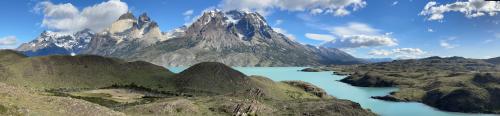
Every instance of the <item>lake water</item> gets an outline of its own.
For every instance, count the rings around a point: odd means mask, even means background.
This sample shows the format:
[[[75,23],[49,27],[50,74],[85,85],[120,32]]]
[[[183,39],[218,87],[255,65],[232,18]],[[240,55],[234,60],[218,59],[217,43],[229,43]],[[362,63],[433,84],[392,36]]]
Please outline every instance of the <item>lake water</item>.
[[[492,116],[494,115],[478,114],[457,113],[441,111],[426,105],[420,103],[410,102],[412,103],[404,102],[392,102],[379,100],[369,98],[372,96],[381,96],[389,94],[390,92],[398,90],[397,88],[384,88],[362,87],[355,87],[338,81],[346,76],[342,76],[332,75],[332,72],[305,72],[297,71],[307,67],[233,67],[247,75],[259,75],[267,77],[275,81],[292,80],[300,80],[308,82],[318,86],[326,90],[327,93],[340,99],[347,99],[359,103],[364,108],[370,109],[377,114],[384,116]],[[177,73],[185,69],[182,67],[169,67],[170,70]]]

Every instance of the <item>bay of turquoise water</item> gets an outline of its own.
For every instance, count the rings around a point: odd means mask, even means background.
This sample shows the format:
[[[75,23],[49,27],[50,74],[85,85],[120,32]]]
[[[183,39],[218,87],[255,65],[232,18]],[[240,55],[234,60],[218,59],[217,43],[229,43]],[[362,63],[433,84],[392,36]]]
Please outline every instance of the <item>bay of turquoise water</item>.
[[[258,75],[267,77],[275,81],[292,80],[300,80],[311,83],[324,89],[327,93],[340,99],[347,99],[359,103],[364,108],[369,109],[382,116],[492,116],[494,115],[481,114],[459,113],[441,111],[421,103],[411,102],[392,102],[379,100],[369,98],[372,96],[381,96],[386,95],[393,91],[397,91],[397,88],[385,88],[363,87],[357,87],[337,81],[346,77],[342,76],[333,75],[332,72],[305,72],[297,71],[307,67],[233,67],[247,75]],[[185,69],[184,67],[169,67],[168,69],[173,72],[178,73]]]

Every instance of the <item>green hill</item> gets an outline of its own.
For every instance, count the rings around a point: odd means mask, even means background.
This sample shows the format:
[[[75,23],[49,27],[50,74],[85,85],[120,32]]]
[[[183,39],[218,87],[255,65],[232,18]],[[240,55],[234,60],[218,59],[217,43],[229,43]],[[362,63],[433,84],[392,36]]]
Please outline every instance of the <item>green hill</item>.
[[[145,62],[126,62],[122,60],[107,58],[99,56],[60,56],[26,57],[21,56],[15,52],[9,51],[0,51],[0,59],[5,62],[0,62],[0,69],[3,73],[0,76],[0,81],[9,84],[41,89],[72,88],[98,88],[107,87],[115,84],[122,85],[135,84],[152,88],[166,90],[174,90],[174,88],[170,77],[173,73],[162,67]]]
[[[176,81],[176,85],[183,91],[189,92],[190,91],[195,91],[207,93],[220,94],[224,94],[231,93],[235,91],[241,91],[252,88],[252,86],[250,83],[250,79],[244,74],[236,70],[232,69],[232,68],[221,63],[211,62],[203,62],[205,63],[200,63],[190,67],[180,73],[175,77]]]
[[[4,83],[0,83],[0,115],[5,116],[27,116],[31,115],[42,116],[66,116],[70,115],[75,116],[88,116],[92,115],[109,116],[124,116],[125,114],[120,112],[114,111],[108,108],[89,102],[82,100],[65,97],[49,96],[45,96],[43,92],[34,91],[20,87],[10,86]]]

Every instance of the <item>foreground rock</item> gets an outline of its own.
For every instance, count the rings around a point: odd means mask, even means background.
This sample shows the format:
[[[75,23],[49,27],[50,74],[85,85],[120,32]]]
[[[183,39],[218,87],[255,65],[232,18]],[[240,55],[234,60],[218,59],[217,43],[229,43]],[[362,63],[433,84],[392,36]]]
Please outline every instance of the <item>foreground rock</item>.
[[[441,58],[439,57],[432,57],[418,60],[399,60],[388,63],[379,63],[356,66],[349,67],[345,67],[341,70],[345,72],[351,72],[354,74],[340,81],[356,86],[369,87],[399,87],[400,91],[394,92],[386,96],[374,96],[373,98],[392,101],[414,101],[423,103],[437,108],[443,110],[457,112],[486,113],[500,113],[500,72],[500,65],[494,64],[494,60],[490,60],[468,59],[460,57]]]
[[[144,62],[129,62],[97,56],[62,56],[28,57],[13,51],[0,51],[0,111],[0,115],[45,115],[49,116],[58,115],[179,115],[294,115],[302,115],[371,116],[375,114],[368,110],[362,108],[359,104],[346,100],[340,100],[328,95],[324,90],[306,82],[297,81],[275,82],[267,78],[259,76],[248,76],[221,63],[213,62],[206,62],[197,64],[178,74],[174,74],[164,68]],[[31,90],[26,92],[20,90]]]

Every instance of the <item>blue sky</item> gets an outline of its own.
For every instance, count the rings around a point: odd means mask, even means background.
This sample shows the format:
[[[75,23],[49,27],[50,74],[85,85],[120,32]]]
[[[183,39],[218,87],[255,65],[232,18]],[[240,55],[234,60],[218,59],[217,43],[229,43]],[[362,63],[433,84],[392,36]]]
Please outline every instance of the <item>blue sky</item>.
[[[470,1],[441,0],[432,5],[431,1],[421,0],[320,0],[318,1],[329,1],[330,6],[323,7],[318,5],[319,3],[312,3],[306,0],[295,0],[300,5],[284,5],[278,0],[165,0],[122,0],[135,15],[145,12],[160,25],[162,31],[168,31],[188,23],[201,14],[204,10],[214,8],[226,9],[243,8],[259,12],[265,16],[269,24],[278,30],[284,31],[300,43],[335,47],[339,47],[355,56],[364,58],[373,57],[411,58],[433,56],[462,56],[472,58],[484,58],[500,56],[500,14],[500,2],[492,2],[488,4],[495,7],[487,9],[479,7],[469,13],[456,11],[446,6],[452,4],[466,4]],[[35,10],[36,5],[43,1],[31,0],[1,0],[0,5],[0,12],[3,16],[0,20],[0,48],[15,48],[20,44],[32,40],[45,30],[58,31],[41,24],[47,13]],[[108,1],[79,0],[53,0],[49,2],[55,5],[70,3],[79,10]],[[340,11],[339,5],[334,1],[347,1],[353,4],[342,4],[349,13],[337,14],[328,11]],[[426,10],[428,14],[420,15],[427,5],[434,7]],[[448,10],[445,12],[439,12],[438,8]],[[312,13],[317,9],[323,12]],[[186,14],[190,10],[194,12]],[[482,15],[476,11],[482,11]],[[440,13],[444,17],[439,17]]]

